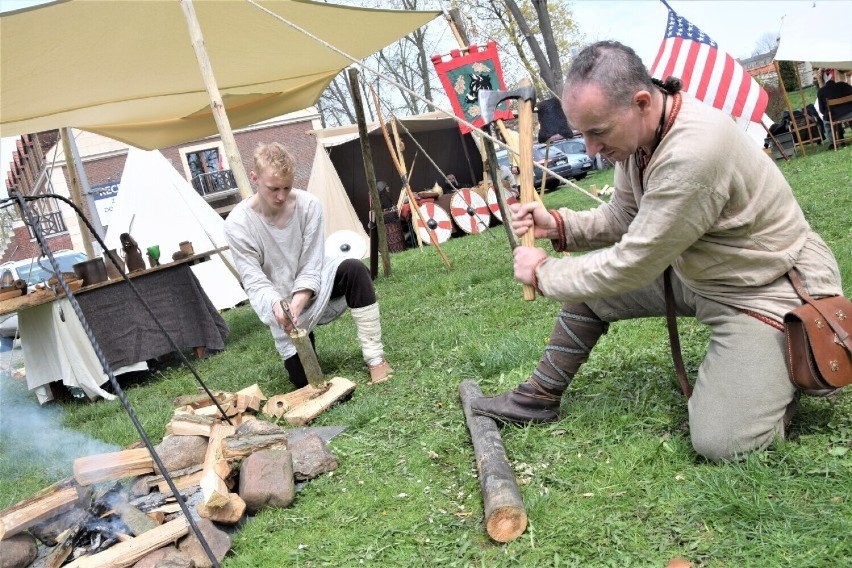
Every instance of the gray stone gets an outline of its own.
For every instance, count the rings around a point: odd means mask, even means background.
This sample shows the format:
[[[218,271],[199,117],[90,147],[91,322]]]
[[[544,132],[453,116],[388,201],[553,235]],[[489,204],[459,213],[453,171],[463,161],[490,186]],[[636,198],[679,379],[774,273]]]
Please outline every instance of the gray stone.
[[[240,468],[239,494],[246,504],[246,509],[249,514],[254,514],[266,507],[287,507],[292,503],[295,494],[292,453],[288,450],[262,450],[252,454],[243,461]]]
[[[132,565],[132,568],[155,568],[159,562],[165,558],[171,550],[177,552],[177,548],[174,546],[167,546],[153,551],[149,553]]]
[[[231,539],[228,534],[217,527],[210,521],[206,519],[201,519],[197,524],[217,561],[221,561],[231,548]],[[189,535],[179,543],[178,547],[180,551],[188,555],[192,560],[196,568],[212,568],[212,563],[191,528]]]
[[[171,472],[203,463],[208,445],[208,438],[201,436],[182,436],[176,435],[165,438],[155,449],[167,470]],[[155,474],[162,474],[155,464]]]
[[[296,480],[307,480],[315,478],[324,473],[335,470],[339,465],[335,457],[329,450],[325,442],[316,433],[310,433],[303,437],[293,440],[288,439],[288,448],[292,455],[294,476]]]
[[[0,548],[0,568],[24,568],[30,565],[38,556],[38,548],[34,537],[26,533],[21,533],[4,539]]]
[[[189,554],[180,551],[174,546],[166,546],[150,553],[135,563],[131,568],[194,568],[195,564]]]
[[[134,498],[141,497],[145,496],[149,494],[151,489],[148,483],[148,475],[144,475],[136,478],[130,486],[129,490],[130,496]]]

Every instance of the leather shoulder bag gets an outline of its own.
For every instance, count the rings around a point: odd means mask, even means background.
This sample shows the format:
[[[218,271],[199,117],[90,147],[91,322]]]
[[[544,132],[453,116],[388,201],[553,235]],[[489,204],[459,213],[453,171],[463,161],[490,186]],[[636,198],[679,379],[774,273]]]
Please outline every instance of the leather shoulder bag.
[[[849,385],[852,380],[852,301],[842,296],[827,297],[815,300],[806,292],[795,269],[791,269],[787,274],[797,293],[804,301],[804,305],[786,314],[784,320],[788,368],[791,381],[796,387],[808,391],[818,391],[833,390]]]

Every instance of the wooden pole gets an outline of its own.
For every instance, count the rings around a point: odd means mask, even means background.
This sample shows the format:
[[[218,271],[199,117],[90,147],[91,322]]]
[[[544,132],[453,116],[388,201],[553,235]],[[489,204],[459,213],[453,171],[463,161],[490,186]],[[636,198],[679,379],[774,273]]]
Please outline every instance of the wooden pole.
[[[81,185],[80,174],[77,169],[75,161],[73,158],[71,145],[73,136],[71,128],[65,127],[61,129],[61,137],[66,166],[70,183],[70,190],[72,201],[79,207],[81,211],[85,211],[83,203],[83,194]],[[92,243],[94,236],[90,234],[85,224],[80,224],[80,230],[85,253],[89,259],[93,259],[95,255]]]
[[[212,113],[217,126],[229,165],[233,173],[242,198],[245,199],[252,196],[253,192],[234,137],[208,56],[203,37],[192,0],[180,0],[201,74],[208,92]]]
[[[778,149],[780,154],[781,154],[785,161],[789,161],[789,159],[780,143],[778,141],[768,128],[764,125],[762,121],[760,123],[764,128],[767,134],[774,143]]]
[[[365,173],[368,184],[372,209],[375,220],[379,252],[382,258],[384,275],[389,277],[391,273],[391,267],[387,241],[387,232],[377,188],[371,148],[367,129],[360,88],[358,81],[358,70],[354,67],[350,67],[348,71],[350,89],[356,114]]]
[[[478,384],[471,380],[464,380],[459,386],[459,393],[474,449],[475,458],[483,501],[486,530],[491,538],[498,542],[504,543],[514,540],[524,532],[527,526],[527,517],[516,479],[507,458],[499,430],[493,419],[475,414],[472,410],[470,404],[472,400],[483,396]]]
[[[792,108],[780,70],[777,60],[773,61],[773,62],[776,73],[778,77],[780,88],[782,90],[791,120],[793,132],[799,146],[802,152],[803,157],[806,157],[806,152],[798,130]]]

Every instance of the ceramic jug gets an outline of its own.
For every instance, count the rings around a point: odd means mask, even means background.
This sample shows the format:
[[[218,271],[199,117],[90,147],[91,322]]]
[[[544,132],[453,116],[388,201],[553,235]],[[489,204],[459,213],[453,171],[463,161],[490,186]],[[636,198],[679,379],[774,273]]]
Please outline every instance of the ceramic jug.
[[[131,273],[136,271],[145,269],[145,263],[140,249],[137,243],[129,233],[122,233],[120,236],[120,240],[122,244],[122,249],[125,259],[127,271]]]

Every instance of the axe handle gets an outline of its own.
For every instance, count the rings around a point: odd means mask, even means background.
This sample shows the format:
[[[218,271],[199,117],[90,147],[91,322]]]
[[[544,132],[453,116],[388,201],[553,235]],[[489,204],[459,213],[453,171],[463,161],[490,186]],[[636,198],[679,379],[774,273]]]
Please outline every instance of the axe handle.
[[[532,127],[533,109],[531,100],[518,100],[519,121],[520,187],[520,200],[522,204],[533,202],[536,198],[533,173],[533,150]],[[528,231],[521,236],[521,246],[535,247],[534,227],[530,227]],[[523,287],[524,299],[530,301],[535,299],[535,287],[524,283]]]

